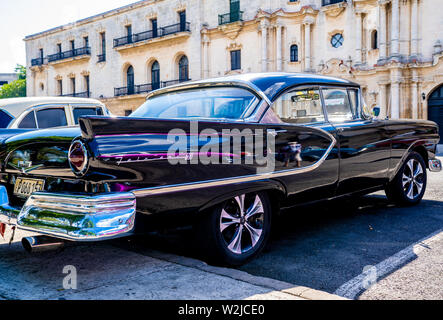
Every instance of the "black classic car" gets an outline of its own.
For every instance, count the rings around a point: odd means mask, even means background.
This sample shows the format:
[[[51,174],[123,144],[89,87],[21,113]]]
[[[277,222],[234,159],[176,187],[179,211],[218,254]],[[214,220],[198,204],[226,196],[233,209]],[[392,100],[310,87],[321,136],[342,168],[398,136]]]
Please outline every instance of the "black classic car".
[[[28,132],[6,139],[1,146],[0,222],[45,235],[23,240],[26,249],[33,250],[43,244],[47,248],[65,241],[96,241],[131,235],[168,226],[193,225],[200,244],[209,260],[228,265],[240,265],[255,257],[264,247],[269,237],[273,218],[281,209],[307,203],[384,190],[389,198],[399,205],[414,205],[420,202],[426,189],[427,170],[441,171],[441,163],[436,157],[436,145],[439,140],[437,125],[431,121],[378,119],[371,114],[363,101],[359,85],[345,80],[309,74],[265,73],[234,76],[188,83],[151,92],[145,103],[129,117],[88,116],[80,118],[80,128],[66,128]]]

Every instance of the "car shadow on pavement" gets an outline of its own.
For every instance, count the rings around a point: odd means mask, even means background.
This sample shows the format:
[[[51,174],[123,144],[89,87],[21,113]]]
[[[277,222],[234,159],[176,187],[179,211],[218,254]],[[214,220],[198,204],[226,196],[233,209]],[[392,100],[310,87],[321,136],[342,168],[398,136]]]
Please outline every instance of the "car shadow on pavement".
[[[367,196],[338,201],[331,201],[308,206],[298,207],[284,211],[275,223],[270,243],[259,257],[239,269],[253,275],[265,277],[333,293],[343,284],[362,273],[365,268],[375,265],[443,227],[443,202],[424,200],[417,207],[396,207],[388,202],[386,197],[375,194]],[[200,256],[193,240],[193,235],[191,229],[161,234],[153,234],[120,241],[119,246],[142,253],[154,250],[205,260],[205,256]]]

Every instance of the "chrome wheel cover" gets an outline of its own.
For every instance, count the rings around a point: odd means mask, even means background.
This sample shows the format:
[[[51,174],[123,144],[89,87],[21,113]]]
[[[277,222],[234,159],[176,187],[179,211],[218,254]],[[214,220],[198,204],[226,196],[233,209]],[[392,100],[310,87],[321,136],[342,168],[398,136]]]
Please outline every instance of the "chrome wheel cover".
[[[260,198],[257,194],[252,194],[248,195],[242,195],[228,201],[222,209],[220,219],[220,231],[223,239],[228,249],[233,253],[239,255],[246,253],[255,248],[263,236],[264,226],[264,209],[263,204]]]
[[[424,181],[425,173],[421,163],[414,159],[410,159],[407,163],[404,169],[402,179],[402,185],[405,196],[410,200],[414,200],[419,197],[424,187]]]

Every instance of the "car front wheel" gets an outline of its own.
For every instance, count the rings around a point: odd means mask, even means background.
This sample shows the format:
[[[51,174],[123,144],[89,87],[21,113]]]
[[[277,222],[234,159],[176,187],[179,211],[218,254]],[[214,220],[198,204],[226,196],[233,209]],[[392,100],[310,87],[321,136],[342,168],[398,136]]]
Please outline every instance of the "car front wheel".
[[[263,249],[269,237],[271,228],[271,208],[267,194],[262,192],[256,193],[243,194],[233,198],[212,209],[201,221],[198,225],[199,243],[207,259],[218,264],[234,266],[243,265],[258,255]]]
[[[427,182],[427,177],[426,166],[422,156],[419,153],[411,152],[396,176],[392,182],[386,187],[386,194],[389,200],[399,205],[409,206],[418,204],[422,199],[426,190]]]

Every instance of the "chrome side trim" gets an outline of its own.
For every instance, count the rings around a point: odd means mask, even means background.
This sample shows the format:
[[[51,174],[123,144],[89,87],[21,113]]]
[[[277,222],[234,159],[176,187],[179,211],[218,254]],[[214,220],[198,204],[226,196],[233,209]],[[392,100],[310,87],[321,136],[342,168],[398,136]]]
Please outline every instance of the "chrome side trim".
[[[322,129],[316,128],[318,130],[328,135],[332,142],[321,159],[320,159],[315,163],[306,167],[286,170],[275,172],[252,175],[244,176],[233,178],[228,178],[180,184],[149,188],[137,189],[131,191],[136,197],[140,197],[184,191],[194,190],[204,188],[229,185],[231,184],[247,182],[283,177],[312,171],[318,168],[327,158],[337,142],[334,136]]]

